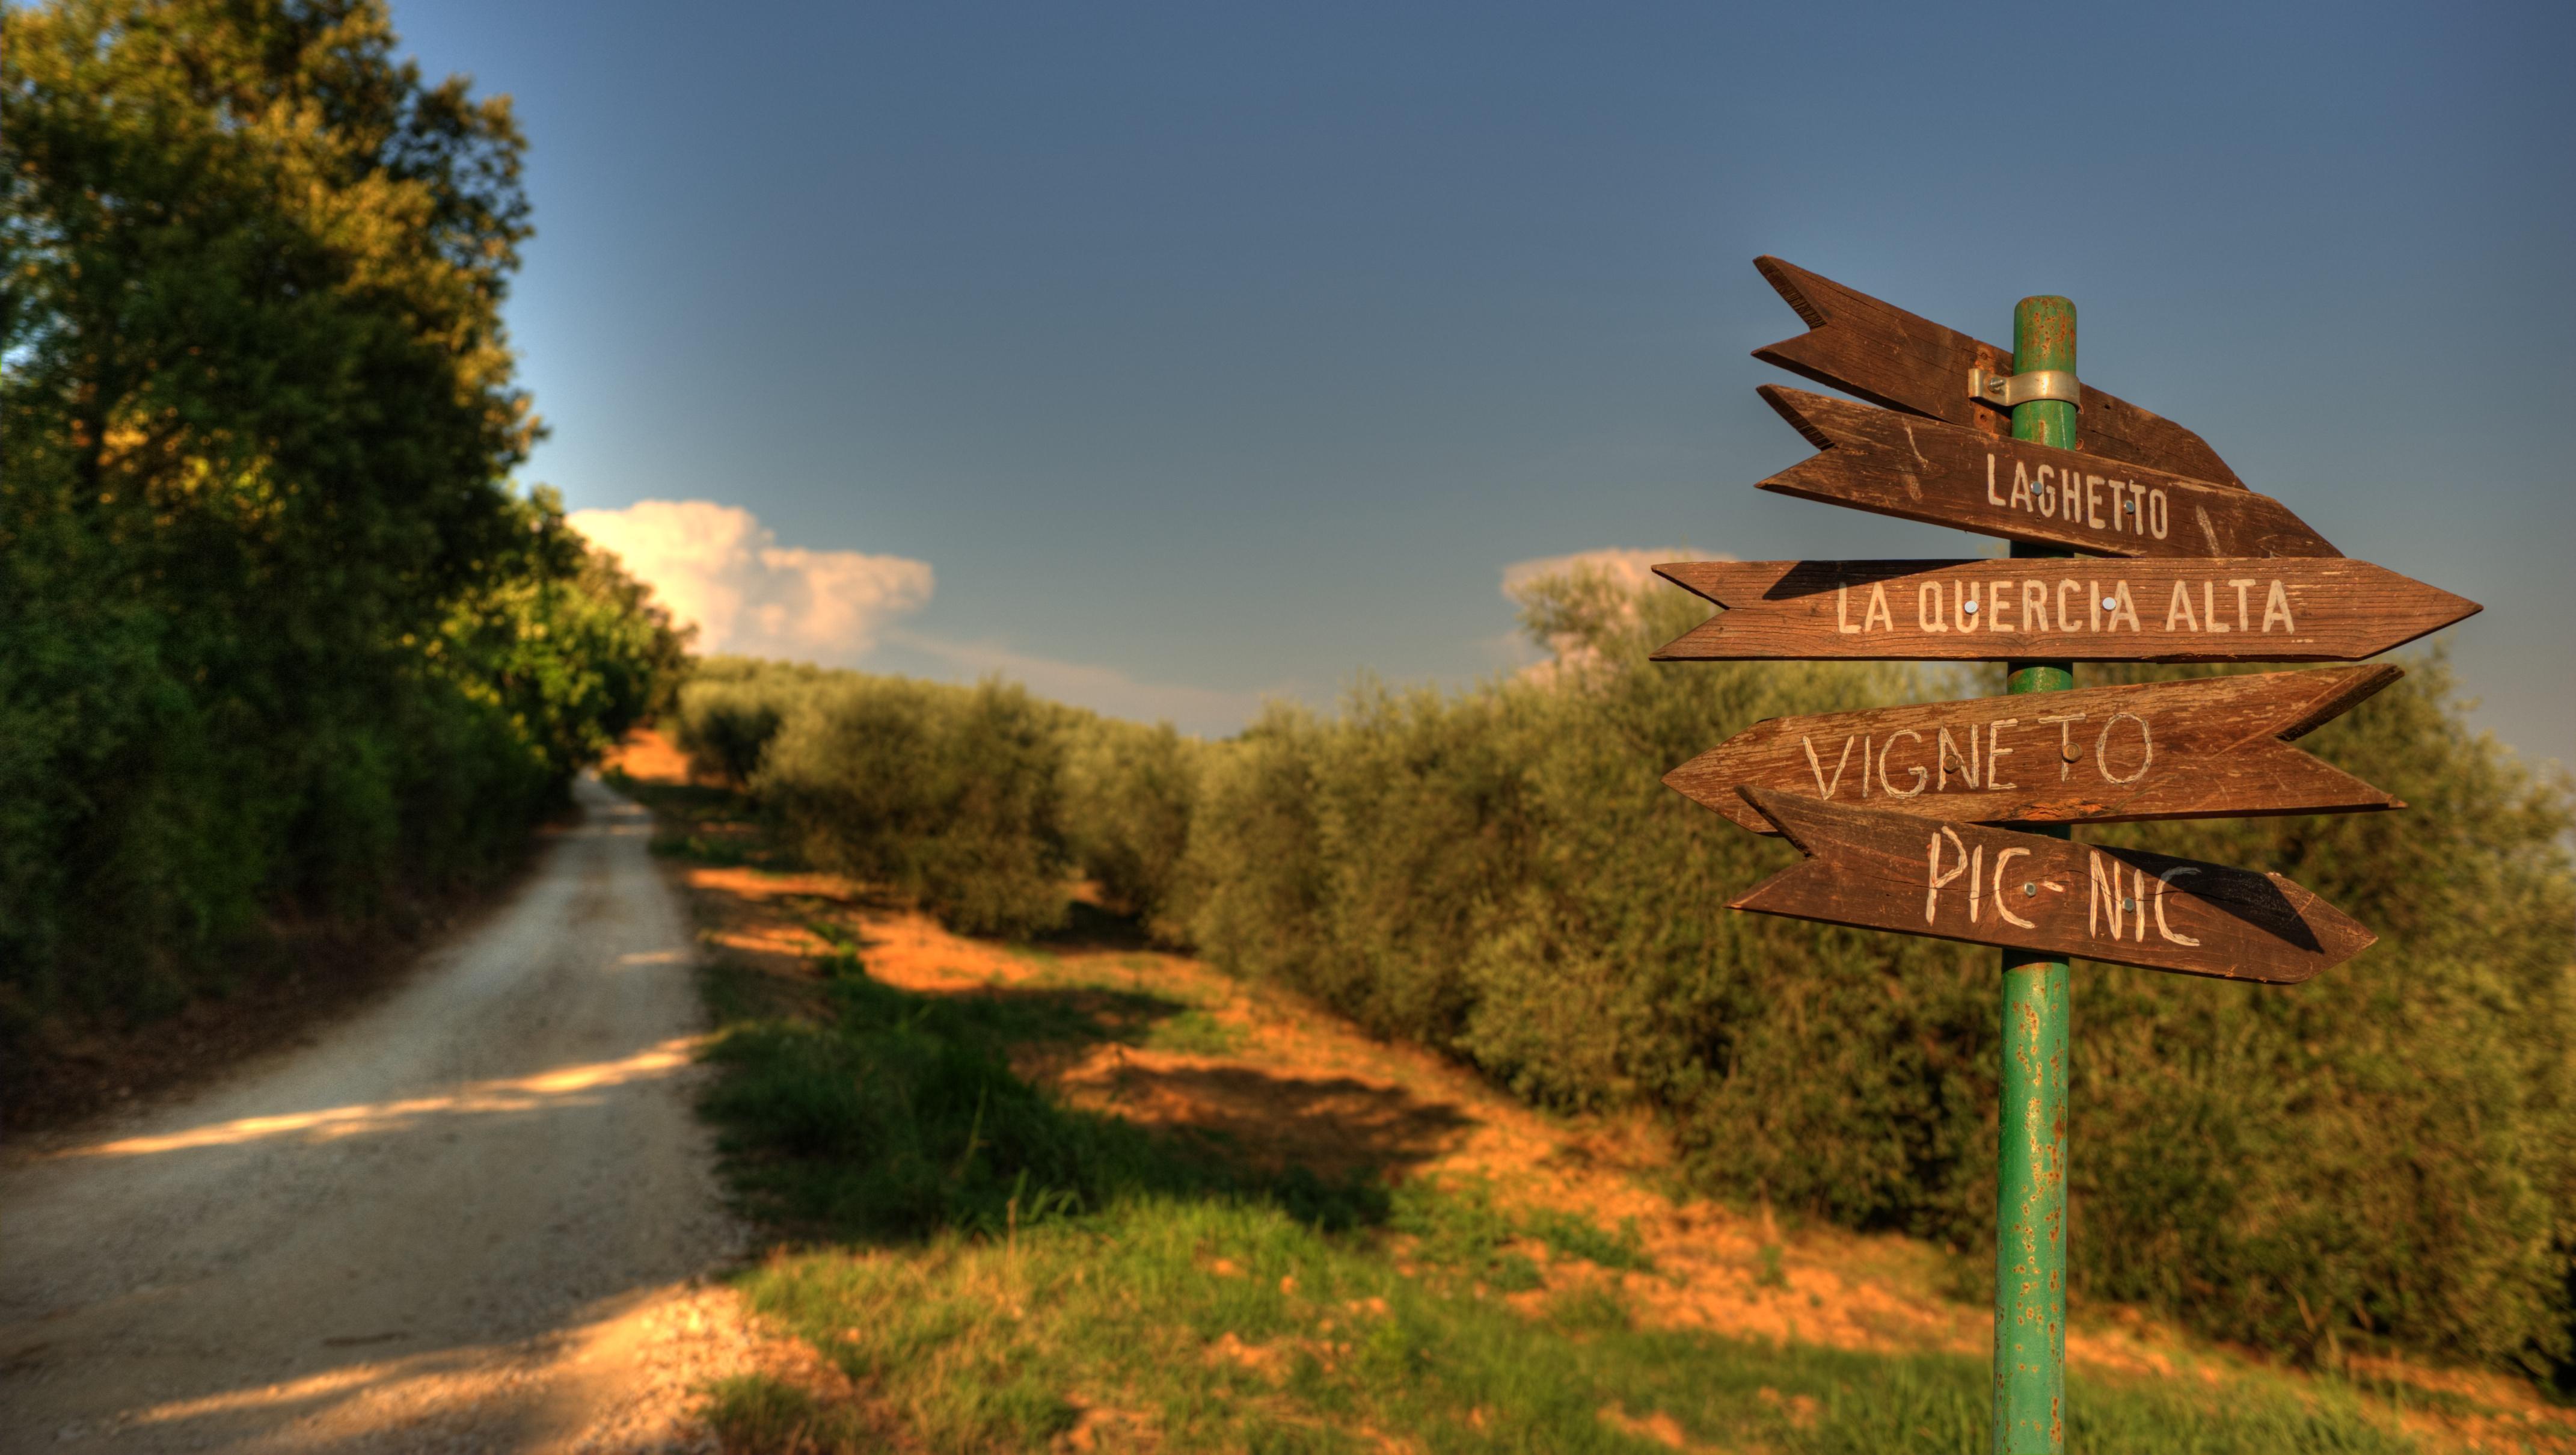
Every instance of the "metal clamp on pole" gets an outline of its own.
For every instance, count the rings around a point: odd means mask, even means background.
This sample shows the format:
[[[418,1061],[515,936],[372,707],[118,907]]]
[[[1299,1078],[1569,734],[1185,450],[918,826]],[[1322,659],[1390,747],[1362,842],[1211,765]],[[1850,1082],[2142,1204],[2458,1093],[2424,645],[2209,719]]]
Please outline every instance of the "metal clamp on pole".
[[[2081,387],[2075,372],[2068,370],[2037,370],[2014,374],[1997,373],[1971,366],[1968,392],[1971,397],[1999,407],[2009,408],[2033,401],[2057,399],[2081,409]]]

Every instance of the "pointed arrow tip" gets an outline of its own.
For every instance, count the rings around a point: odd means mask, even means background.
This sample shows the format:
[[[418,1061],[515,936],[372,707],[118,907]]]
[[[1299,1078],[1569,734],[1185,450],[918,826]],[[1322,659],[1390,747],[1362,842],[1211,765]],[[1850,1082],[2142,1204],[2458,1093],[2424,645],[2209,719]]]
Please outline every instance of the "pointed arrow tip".
[[[2298,918],[2306,925],[2321,953],[2313,960],[2314,969],[2290,983],[2300,983],[2327,969],[2344,964],[2377,942],[2377,934],[2332,904],[2277,871],[2265,874],[2297,910]]]
[[[1813,817],[1801,811],[1811,806],[1811,800],[1748,783],[1738,783],[1735,792],[1758,814],[1802,853],[1811,857],[1815,856],[1801,827],[1792,827],[1791,819],[1799,820],[1802,825]]]
[[[1802,284],[1807,272],[1777,257],[1765,254],[1754,259],[1756,269],[1811,330],[1825,326],[1828,318],[1810,299]]]

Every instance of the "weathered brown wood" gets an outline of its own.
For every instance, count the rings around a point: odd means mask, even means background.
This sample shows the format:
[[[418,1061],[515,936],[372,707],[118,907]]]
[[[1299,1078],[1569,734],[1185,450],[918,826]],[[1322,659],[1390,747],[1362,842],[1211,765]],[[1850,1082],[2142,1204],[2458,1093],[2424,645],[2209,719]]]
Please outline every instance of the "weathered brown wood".
[[[1974,430],[1801,390],[1763,385],[1760,395],[1822,452],[1758,484],[1761,489],[2010,539],[2066,546],[2093,554],[2124,557],[2329,557],[2341,554],[2278,501],[2239,486],[2217,485],[2095,454],[1995,438]]]
[[[2478,612],[2478,604],[2366,562],[2339,558],[2023,559],[1968,561],[1843,561],[1687,562],[1657,566],[1657,573],[1727,609],[1652,654],[1658,660],[1851,659],[1879,660],[2348,661],[2374,656]]]
[[[2396,798],[2288,744],[2403,676],[2396,666],[2372,665],[2089,688],[2035,697],[2020,695],[1763,720],[1664,775],[1665,784],[1757,833],[1776,829],[1737,792],[1738,785],[1928,818],[1995,823],[2100,822],[2380,810],[2403,807]]]
[[[2371,945],[2376,935],[2287,878],[2130,849],[2079,844],[2048,836],[1844,806],[1748,786],[1740,791],[1808,857],[1731,902],[1741,910],[2065,955],[2186,974],[2278,984],[2300,983]]]
[[[1970,369],[2010,373],[2012,353],[1939,325],[1771,256],[1757,258],[1756,266],[1811,331],[1754,351],[1754,356],[1822,384],[1888,406],[2004,437],[2010,433],[2007,414],[1967,395]],[[2175,423],[2085,384],[2081,400],[2083,440],[2090,453],[2219,485],[2242,486],[2238,477],[2199,435]]]

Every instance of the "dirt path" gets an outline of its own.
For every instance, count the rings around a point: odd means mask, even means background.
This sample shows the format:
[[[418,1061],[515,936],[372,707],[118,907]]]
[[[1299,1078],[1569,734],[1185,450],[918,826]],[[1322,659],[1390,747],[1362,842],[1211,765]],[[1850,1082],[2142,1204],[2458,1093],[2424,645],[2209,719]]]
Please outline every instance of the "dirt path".
[[[689,925],[648,855],[650,819],[626,800],[587,780],[576,787],[586,819],[552,846],[530,884],[484,922],[450,941],[399,993],[308,1047],[255,1064],[184,1101],[30,1156],[0,1172],[0,1450],[628,1450],[666,1447],[694,1384],[729,1357],[725,1297],[691,1281],[737,1251],[741,1234],[722,1210],[706,1132],[693,1113],[689,1041],[701,1028]]]

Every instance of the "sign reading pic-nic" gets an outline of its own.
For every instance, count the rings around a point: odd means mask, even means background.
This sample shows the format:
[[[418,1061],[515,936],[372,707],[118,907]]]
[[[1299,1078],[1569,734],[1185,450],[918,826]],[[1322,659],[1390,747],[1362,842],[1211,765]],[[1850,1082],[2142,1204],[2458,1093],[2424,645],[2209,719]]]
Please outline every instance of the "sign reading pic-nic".
[[[1934,821],[1746,787],[1742,795],[1808,857],[1731,901],[1736,909],[2007,947],[2043,950],[2184,974],[2280,984],[2301,983],[2374,943],[2374,934],[2287,878],[2137,850],[2099,848],[2026,832]]]

